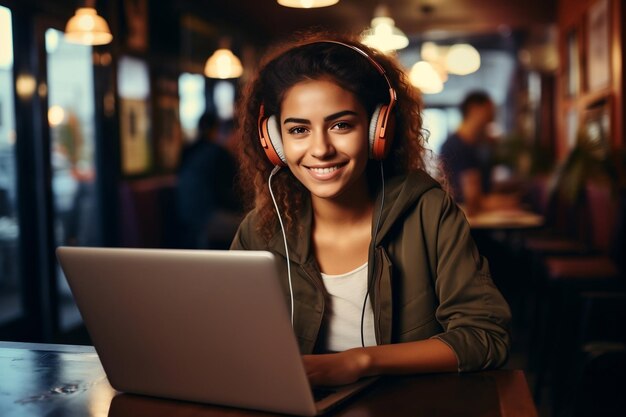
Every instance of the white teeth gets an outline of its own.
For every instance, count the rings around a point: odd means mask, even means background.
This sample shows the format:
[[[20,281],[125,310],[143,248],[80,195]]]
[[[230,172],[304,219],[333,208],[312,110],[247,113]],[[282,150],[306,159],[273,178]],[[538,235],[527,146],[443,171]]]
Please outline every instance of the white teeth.
[[[338,166],[332,166],[334,167],[321,168],[317,168],[313,167],[309,168],[316,173],[323,174],[328,174],[337,170],[338,168]]]

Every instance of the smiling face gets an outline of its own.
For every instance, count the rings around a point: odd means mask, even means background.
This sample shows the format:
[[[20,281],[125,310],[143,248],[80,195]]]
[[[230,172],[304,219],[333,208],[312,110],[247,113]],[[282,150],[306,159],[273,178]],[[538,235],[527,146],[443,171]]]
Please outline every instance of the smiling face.
[[[354,94],[327,80],[312,80],[297,83],[285,93],[281,108],[281,130],[284,151],[288,166],[297,179],[311,192],[312,198],[333,199],[337,200],[366,198],[367,194],[367,184],[365,170],[368,160],[368,117],[365,110]]]

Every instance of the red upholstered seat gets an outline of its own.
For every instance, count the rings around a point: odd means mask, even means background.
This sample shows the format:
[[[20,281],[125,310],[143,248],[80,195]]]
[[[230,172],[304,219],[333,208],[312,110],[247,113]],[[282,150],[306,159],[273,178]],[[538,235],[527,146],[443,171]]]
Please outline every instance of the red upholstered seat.
[[[614,279],[619,277],[619,271],[614,261],[607,256],[597,255],[599,256],[588,256],[577,258],[570,257],[566,258],[562,258],[552,257],[545,259],[545,263],[549,279],[554,280],[561,280],[565,279],[582,280]]]
[[[525,247],[529,250],[536,253],[540,253],[543,255],[571,255],[588,253],[589,249],[588,246],[578,241],[567,238],[562,238],[551,236],[544,236],[540,237],[527,237],[524,243]]]
[[[588,221],[591,234],[591,244],[596,253],[584,256],[563,258],[547,256],[544,260],[549,280],[564,280],[571,279],[576,280],[585,279],[590,280],[619,278],[620,271],[614,259],[610,257],[612,246],[616,241],[620,221],[617,216],[618,210],[618,201],[612,193],[610,188],[606,184],[589,182],[586,188],[587,202],[589,217]]]

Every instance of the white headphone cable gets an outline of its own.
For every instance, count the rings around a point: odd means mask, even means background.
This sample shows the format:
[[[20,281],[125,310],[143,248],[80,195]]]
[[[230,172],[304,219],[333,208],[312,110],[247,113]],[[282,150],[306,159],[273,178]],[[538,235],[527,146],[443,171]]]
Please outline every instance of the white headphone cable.
[[[381,202],[380,207],[372,240],[374,249],[374,260],[375,258],[375,251],[376,239],[379,227],[383,209],[384,205],[384,199],[385,187],[384,176],[383,161],[380,161],[381,183]],[[372,277],[372,283],[369,284],[367,290],[362,309],[361,320],[361,339],[362,347],[365,347],[364,336],[364,319],[368,296],[371,289],[371,286],[374,281],[374,277]]]
[[[287,260],[287,266],[288,278],[290,294],[290,310],[291,324],[293,329],[294,311],[294,299],[292,281],[290,266],[290,262],[286,234],[285,230],[280,213],[271,185],[271,181],[273,176],[279,171],[281,167],[277,165],[271,172],[268,181],[268,186],[273,203],[276,210],[277,215],[281,229],[283,237],[284,244]]]

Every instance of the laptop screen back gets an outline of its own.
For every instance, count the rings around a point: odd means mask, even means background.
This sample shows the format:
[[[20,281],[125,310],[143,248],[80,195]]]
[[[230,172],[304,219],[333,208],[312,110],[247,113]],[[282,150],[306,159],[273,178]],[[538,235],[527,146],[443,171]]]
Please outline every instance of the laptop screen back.
[[[112,386],[121,391],[170,398],[305,415],[315,415],[315,408],[277,275],[274,257],[270,252],[91,248],[60,247],[57,254],[87,328]]]

